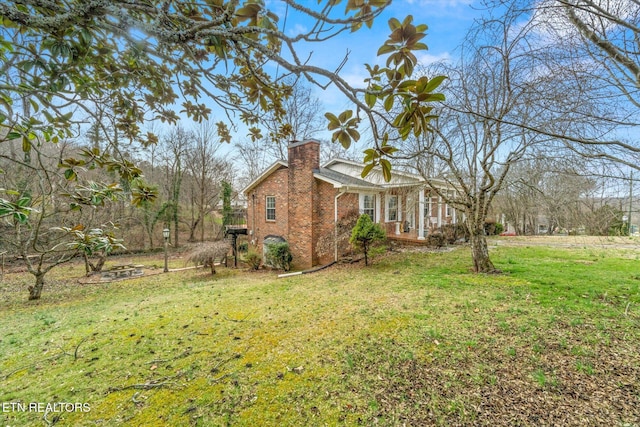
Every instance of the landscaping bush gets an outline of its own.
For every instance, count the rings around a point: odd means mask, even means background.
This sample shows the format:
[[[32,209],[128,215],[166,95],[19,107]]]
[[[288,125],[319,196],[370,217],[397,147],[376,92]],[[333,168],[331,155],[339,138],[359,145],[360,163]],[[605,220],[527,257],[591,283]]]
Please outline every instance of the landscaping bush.
[[[445,242],[449,244],[453,244],[462,239],[465,241],[468,241],[468,235],[467,228],[464,224],[461,223],[457,224],[447,224],[442,227],[442,231],[443,237]]]
[[[249,265],[253,270],[258,270],[260,267],[262,261],[262,257],[261,256],[256,250],[252,248],[253,249],[248,249],[244,259]]]
[[[445,238],[442,232],[433,232],[427,236],[426,241],[428,246],[438,248],[444,246],[445,242]]]
[[[501,224],[492,219],[488,219],[484,221],[486,222],[484,227],[486,236],[491,236],[498,235],[504,231],[504,226]]]
[[[276,268],[282,269],[285,271],[289,271],[291,266],[291,262],[293,258],[290,251],[289,244],[286,242],[281,242],[279,243],[272,243],[267,246],[266,259],[266,263]]]
[[[221,262],[226,259],[230,247],[227,241],[223,240],[219,241],[199,244],[192,250],[187,259],[186,263],[194,263],[196,266],[201,264],[205,267],[210,267],[212,275],[216,274],[215,265],[215,261],[217,258]]]
[[[367,214],[362,214],[359,218],[351,234],[350,242],[353,246],[362,250],[365,260],[365,265],[368,265],[368,257],[371,247],[377,243],[385,240],[386,236],[385,231],[381,228],[379,224],[372,222],[371,217]]]

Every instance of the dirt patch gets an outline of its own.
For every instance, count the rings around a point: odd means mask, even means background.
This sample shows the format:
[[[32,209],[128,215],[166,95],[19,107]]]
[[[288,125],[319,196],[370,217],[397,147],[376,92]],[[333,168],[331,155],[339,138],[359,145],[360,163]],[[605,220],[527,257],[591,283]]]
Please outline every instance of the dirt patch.
[[[582,359],[558,348],[552,348],[542,354],[534,354],[528,349],[519,349],[517,355],[509,355],[504,351],[505,343],[487,339],[476,347],[461,353],[459,348],[451,352],[453,357],[438,356],[430,360],[403,356],[403,351],[386,348],[389,365],[382,367],[368,357],[354,360],[356,384],[366,378],[366,383],[377,383],[378,387],[371,390],[369,419],[365,420],[365,424],[428,426],[435,425],[460,426],[532,426],[551,425],[574,426],[635,425],[640,424],[640,356],[625,341],[615,341],[606,346],[597,346],[598,357],[581,364]],[[374,354],[380,352],[379,348],[369,350]]]

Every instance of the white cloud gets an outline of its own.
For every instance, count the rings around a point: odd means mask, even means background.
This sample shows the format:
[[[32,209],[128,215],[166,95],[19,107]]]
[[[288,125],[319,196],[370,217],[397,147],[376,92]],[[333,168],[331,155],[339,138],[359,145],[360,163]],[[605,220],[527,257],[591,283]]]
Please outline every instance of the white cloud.
[[[441,53],[434,55],[426,53],[418,53],[416,56],[420,65],[427,66],[436,63],[443,62],[447,62],[451,61],[451,56],[449,52],[441,52]]]
[[[296,23],[291,27],[285,30],[288,36],[293,37],[294,37],[300,34],[307,33],[309,30],[306,26],[299,23]]]

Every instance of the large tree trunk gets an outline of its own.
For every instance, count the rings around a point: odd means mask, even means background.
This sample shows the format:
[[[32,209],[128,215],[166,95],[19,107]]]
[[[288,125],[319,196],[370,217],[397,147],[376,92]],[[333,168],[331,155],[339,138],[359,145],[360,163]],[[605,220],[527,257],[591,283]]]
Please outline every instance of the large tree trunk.
[[[175,248],[179,247],[179,224],[178,205],[178,201],[176,200],[175,202],[176,204],[174,208],[173,216],[174,226],[174,240],[173,244]]]
[[[89,257],[84,253],[86,273],[87,277],[94,273],[101,272],[104,265],[106,261],[107,255],[105,254],[99,254],[96,263],[94,264],[90,261]]]
[[[474,227],[470,229],[470,238],[473,262],[474,262],[474,271],[477,273],[494,273],[498,272],[490,259],[486,237],[482,227]]]
[[[39,275],[35,275],[36,281],[36,282],[34,286],[29,286],[29,300],[39,300],[41,296],[42,290],[44,286],[45,281],[44,280],[44,274],[37,274]]]

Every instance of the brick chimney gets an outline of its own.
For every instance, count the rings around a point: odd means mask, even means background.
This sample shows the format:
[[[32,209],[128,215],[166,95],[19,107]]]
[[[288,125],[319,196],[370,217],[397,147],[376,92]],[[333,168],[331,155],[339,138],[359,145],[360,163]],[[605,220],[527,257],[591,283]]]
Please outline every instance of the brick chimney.
[[[317,191],[313,171],[319,168],[320,154],[320,143],[314,139],[301,142],[292,142],[288,148],[288,182],[289,186],[288,193],[289,210],[288,233],[288,240],[293,258],[293,263],[296,268],[310,268],[313,264],[313,245],[314,233],[313,220],[316,207],[315,195]]]

